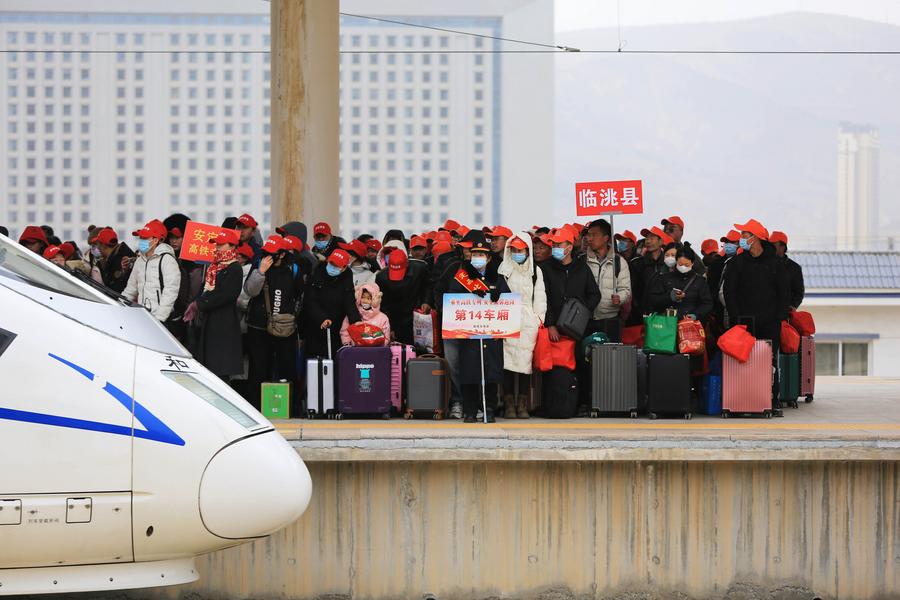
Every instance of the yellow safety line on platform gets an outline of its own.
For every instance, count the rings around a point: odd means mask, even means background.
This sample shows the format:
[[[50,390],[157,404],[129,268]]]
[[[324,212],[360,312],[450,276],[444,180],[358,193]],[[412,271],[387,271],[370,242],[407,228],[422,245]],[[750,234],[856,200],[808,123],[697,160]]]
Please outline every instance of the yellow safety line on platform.
[[[615,430],[619,429],[638,430],[690,429],[743,430],[849,430],[900,430],[900,424],[802,423],[778,423],[762,419],[751,422],[739,423],[730,422],[714,423],[697,422],[693,423],[626,423],[622,424],[604,423],[518,423],[472,424],[439,422],[419,423],[405,421],[392,423],[334,422],[276,423],[275,427],[279,430],[311,429],[455,429],[478,430],[482,428],[497,429],[556,430],[592,430]]]

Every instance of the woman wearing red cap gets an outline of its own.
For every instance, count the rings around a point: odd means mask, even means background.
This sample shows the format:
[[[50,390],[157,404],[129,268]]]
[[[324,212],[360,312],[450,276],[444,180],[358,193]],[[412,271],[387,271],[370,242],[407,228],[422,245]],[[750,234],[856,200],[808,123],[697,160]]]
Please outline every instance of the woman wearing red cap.
[[[375,281],[383,295],[381,310],[390,318],[394,339],[399,342],[410,345],[414,344],[412,315],[415,309],[431,310],[428,304],[431,292],[427,269],[421,261],[411,261],[402,249],[398,248],[388,253],[387,266],[376,275]],[[391,248],[390,244],[400,243],[390,240],[386,247]]]
[[[306,356],[310,357],[321,356],[328,356],[327,336],[330,332],[333,354],[341,346],[339,333],[342,322],[346,317],[351,324],[358,322],[361,318],[357,309],[352,274],[349,268],[350,254],[344,250],[338,248],[333,250],[325,261],[320,263],[309,277],[301,315],[304,322]]]
[[[236,249],[239,243],[239,233],[232,229],[222,229],[215,239],[216,248],[213,261],[207,269],[202,293],[193,306],[186,311],[185,320],[193,320],[194,315],[199,312],[200,336],[196,357],[211,371],[226,382],[231,376],[243,373],[242,341],[237,303],[242,287],[243,275],[241,266],[236,259]]]

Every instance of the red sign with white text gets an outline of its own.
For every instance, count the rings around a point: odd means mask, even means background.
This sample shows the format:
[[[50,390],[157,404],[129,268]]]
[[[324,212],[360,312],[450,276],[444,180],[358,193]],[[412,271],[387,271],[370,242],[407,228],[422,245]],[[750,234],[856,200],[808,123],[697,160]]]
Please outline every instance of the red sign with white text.
[[[185,227],[184,235],[179,258],[197,262],[211,262],[213,258],[215,250],[215,244],[208,240],[215,238],[222,229],[221,227],[201,223],[192,221],[188,221]]]
[[[612,214],[642,214],[643,210],[642,183],[640,179],[623,181],[591,182],[576,183],[575,189],[576,201],[576,215],[581,216],[592,216]]]

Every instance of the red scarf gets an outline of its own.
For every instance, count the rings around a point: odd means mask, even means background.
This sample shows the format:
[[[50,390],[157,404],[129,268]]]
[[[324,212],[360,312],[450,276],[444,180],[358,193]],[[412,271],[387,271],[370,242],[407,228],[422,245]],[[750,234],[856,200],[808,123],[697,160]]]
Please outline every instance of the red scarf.
[[[231,250],[216,250],[214,256],[214,261],[207,269],[204,289],[209,290],[214,289],[217,276],[220,271],[236,260],[237,253],[235,248]]]
[[[483,280],[470,277],[464,268],[460,268],[455,275],[454,279],[470,292],[474,292],[477,290],[489,291],[490,288],[485,284]]]

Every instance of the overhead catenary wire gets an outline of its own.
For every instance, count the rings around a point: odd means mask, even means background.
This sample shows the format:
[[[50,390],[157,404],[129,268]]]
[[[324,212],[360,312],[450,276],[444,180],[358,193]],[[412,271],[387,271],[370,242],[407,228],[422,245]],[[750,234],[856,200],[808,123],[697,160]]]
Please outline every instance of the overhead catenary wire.
[[[620,50],[616,49],[572,50],[568,51],[552,50],[445,50],[339,50],[339,54],[381,54],[385,55],[396,54],[429,54],[433,55],[448,54],[555,54],[559,55],[572,53],[583,54],[661,55],[804,55],[888,56],[900,55],[900,50],[713,50],[691,49],[646,49]],[[270,50],[99,50],[25,48],[27,49],[0,49],[0,54],[32,53],[55,54],[132,54],[155,55],[182,54],[207,54],[262,55],[271,54]]]

